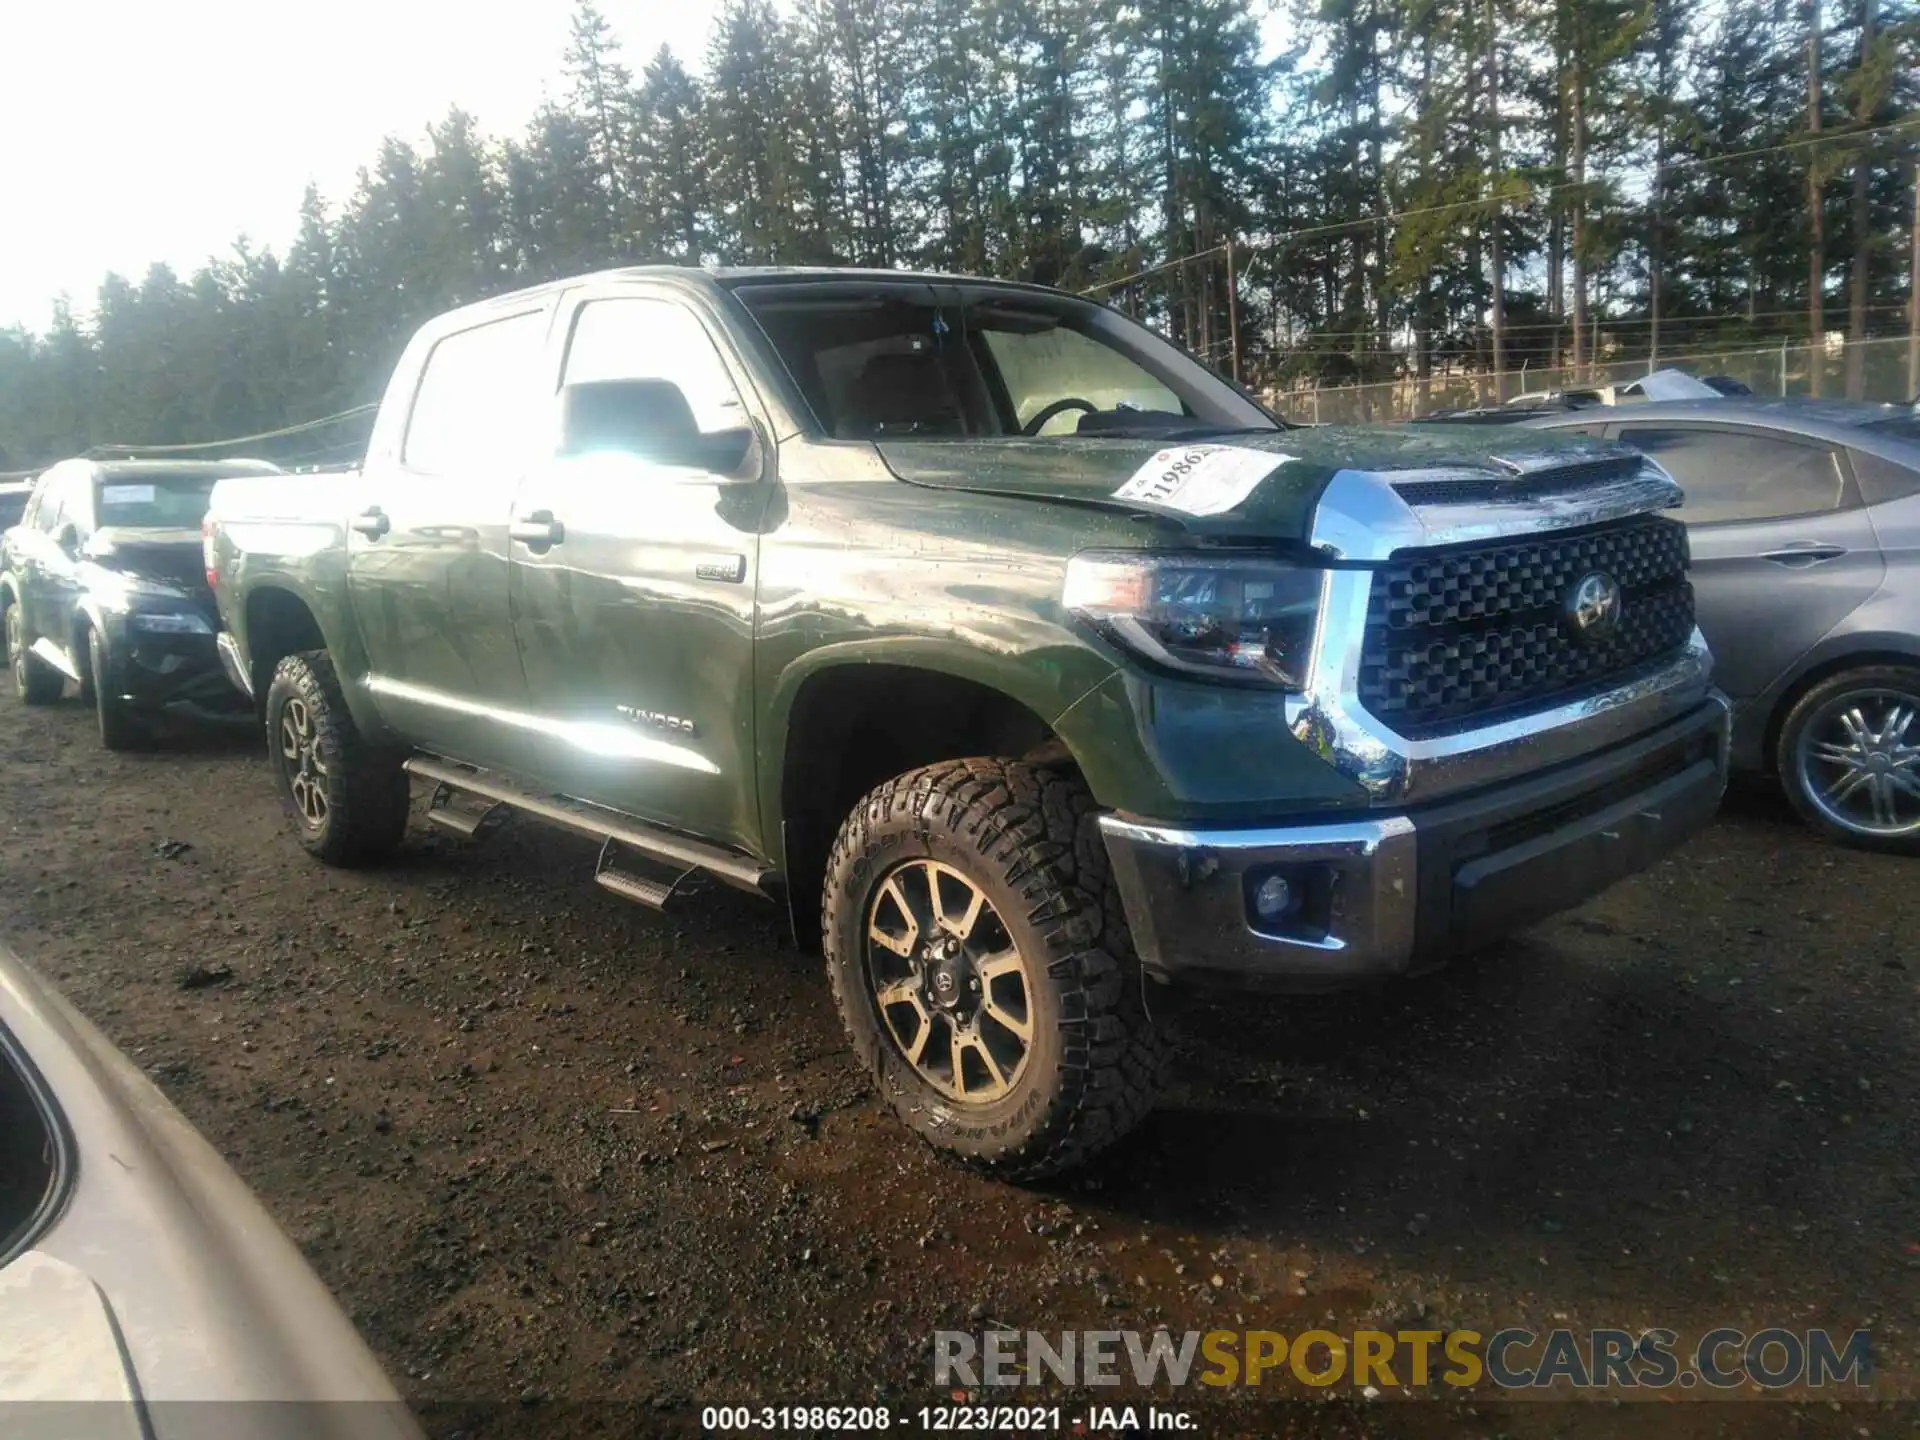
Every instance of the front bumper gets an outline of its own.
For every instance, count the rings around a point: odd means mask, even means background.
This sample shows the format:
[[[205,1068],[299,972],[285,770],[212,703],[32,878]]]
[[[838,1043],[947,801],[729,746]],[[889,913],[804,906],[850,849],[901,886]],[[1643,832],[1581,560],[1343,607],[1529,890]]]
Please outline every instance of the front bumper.
[[[1678,718],[1606,750],[1458,798],[1340,821],[1257,829],[1189,830],[1107,815],[1101,824],[1137,950],[1148,972],[1167,978],[1296,990],[1331,988],[1421,970],[1574,905],[1663,857],[1705,824],[1717,810],[1726,784],[1730,707],[1714,694]],[[1258,917],[1254,896],[1275,875],[1285,880],[1290,908],[1270,921]]]
[[[244,711],[246,696],[234,687],[223,666],[214,634],[143,633],[122,627],[119,645],[110,648],[114,685],[124,699],[143,710],[177,709],[200,715],[221,716]]]

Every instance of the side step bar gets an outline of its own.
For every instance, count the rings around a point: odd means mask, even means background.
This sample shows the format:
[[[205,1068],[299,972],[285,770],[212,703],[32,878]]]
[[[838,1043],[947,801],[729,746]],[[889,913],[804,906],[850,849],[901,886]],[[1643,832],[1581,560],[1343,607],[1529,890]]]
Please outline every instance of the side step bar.
[[[664,912],[676,906],[678,902],[704,887],[704,871],[691,868],[665,880],[638,873],[620,866],[622,842],[610,835],[603,844],[594,877],[596,884],[622,897]]]
[[[472,841],[484,830],[495,828],[507,817],[508,807],[498,802],[481,800],[477,803],[461,804],[460,792],[443,783],[435,785],[425,818],[430,825],[464,841]]]
[[[478,831],[501,806],[604,842],[595,882],[624,897],[660,908],[687,893],[699,876],[707,874],[736,888],[767,898],[777,894],[777,872],[759,861],[588,803],[561,796],[534,794],[493,773],[428,756],[412,756],[404,762],[407,772],[447,790],[488,802],[466,830],[469,812],[448,810],[436,803],[434,809],[447,817],[433,822],[452,833],[469,835]],[[676,878],[664,884],[616,865],[621,848],[675,873]]]

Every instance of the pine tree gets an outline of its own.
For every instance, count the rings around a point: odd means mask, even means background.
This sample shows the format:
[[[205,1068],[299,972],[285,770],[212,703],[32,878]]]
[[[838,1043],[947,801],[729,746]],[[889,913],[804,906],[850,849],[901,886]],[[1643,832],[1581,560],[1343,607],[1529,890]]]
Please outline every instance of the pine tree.
[[[790,65],[793,42],[768,0],[734,0],[720,14],[709,49],[706,121],[709,173],[712,178],[714,240],[719,256],[734,263],[771,264],[792,257],[793,214],[798,199],[793,149],[785,102],[792,92]]]
[[[592,0],[579,0],[571,19],[570,42],[563,59],[568,85],[566,104],[585,137],[596,184],[607,217],[605,228],[615,232],[629,211],[631,184],[625,168],[631,149],[626,128],[631,105],[632,75],[620,58],[620,47],[610,25]]]
[[[699,264],[708,251],[705,230],[711,201],[708,189],[704,102],[699,86],[665,45],[647,65],[632,104],[630,168],[635,180],[635,242],[642,258],[671,258],[687,264]]]

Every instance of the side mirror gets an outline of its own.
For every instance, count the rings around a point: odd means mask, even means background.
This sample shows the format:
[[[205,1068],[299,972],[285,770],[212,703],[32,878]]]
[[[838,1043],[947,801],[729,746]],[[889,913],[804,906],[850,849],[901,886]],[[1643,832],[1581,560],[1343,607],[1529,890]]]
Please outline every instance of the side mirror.
[[[80,539],[77,527],[70,521],[62,524],[56,532],[54,537],[57,547],[70,558],[76,555],[79,549]]]
[[[559,455],[569,457],[611,452],[727,476],[739,476],[756,447],[756,431],[746,426],[702,434],[683,392],[671,381],[655,379],[621,379],[578,383],[562,388]]]

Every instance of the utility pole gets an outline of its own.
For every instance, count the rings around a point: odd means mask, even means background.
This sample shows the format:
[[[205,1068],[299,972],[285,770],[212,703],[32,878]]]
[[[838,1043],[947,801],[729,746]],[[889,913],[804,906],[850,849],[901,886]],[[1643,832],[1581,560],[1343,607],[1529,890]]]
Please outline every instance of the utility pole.
[[[1818,398],[1822,393],[1824,345],[1823,293],[1824,279],[1824,228],[1820,146],[1810,145],[1807,163],[1808,207],[1811,226],[1808,309],[1810,394]],[[1821,0],[1807,0],[1808,56],[1807,89],[1809,135],[1818,138],[1822,128]]]
[[[1907,383],[1908,400],[1920,407],[1920,158],[1914,166],[1914,209],[1910,240],[1910,273],[1908,377]]]
[[[1235,262],[1235,241],[1230,235],[1225,244],[1230,338],[1230,375],[1237,384],[1241,380],[1237,277]]]
[[[1658,367],[1662,302],[1663,234],[1662,199],[1665,145],[1663,120],[1662,138],[1659,143],[1661,154],[1655,165],[1651,201],[1651,226],[1649,240],[1649,310],[1650,314],[1648,370],[1649,375]]]
[[[1501,129],[1498,55],[1498,26],[1494,0],[1485,0],[1485,16],[1487,32],[1486,81],[1489,99],[1490,143],[1490,167],[1494,188],[1494,206],[1490,238],[1492,359],[1494,375],[1494,402],[1502,405],[1506,398],[1504,380],[1506,364],[1505,353],[1504,277],[1501,192],[1502,188]]]
[[[1586,173],[1586,113],[1585,74],[1582,57],[1575,57],[1571,78],[1572,105],[1571,114],[1573,185],[1570,255],[1574,289],[1573,306],[1573,377],[1576,382],[1583,376],[1583,362],[1592,363],[1595,348],[1589,325],[1587,260]]]
[[[1872,249],[1870,191],[1873,147],[1863,144],[1855,159],[1852,219],[1854,253],[1852,258],[1849,306],[1849,345],[1846,375],[1847,396],[1855,401],[1864,398],[1868,304]],[[1865,128],[1873,118],[1874,98],[1866,81],[1874,50],[1878,0],[1863,0],[1859,49],[1860,94],[1857,100],[1856,119]]]

